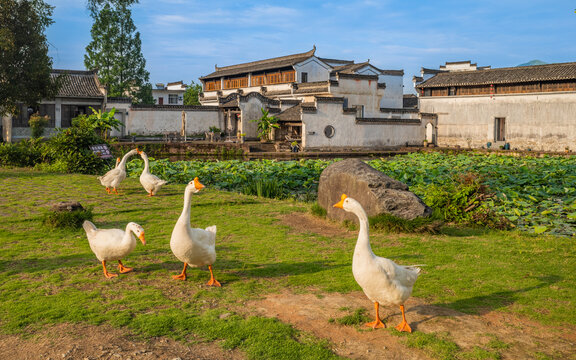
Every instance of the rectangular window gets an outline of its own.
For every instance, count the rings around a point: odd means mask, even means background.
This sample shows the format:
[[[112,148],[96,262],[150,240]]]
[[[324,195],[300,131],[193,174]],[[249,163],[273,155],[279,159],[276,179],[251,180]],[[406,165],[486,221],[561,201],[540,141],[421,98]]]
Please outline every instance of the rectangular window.
[[[454,87],[450,87],[449,90],[449,96],[455,96],[456,94],[456,88]]]
[[[168,97],[169,95],[168,103],[171,104],[175,105],[178,104],[178,95],[176,94],[169,94]]]
[[[164,101],[163,97],[159,97],[158,100],[158,105],[163,105]]]
[[[308,81],[308,73],[306,72],[302,72],[301,75],[301,83],[307,83]]]
[[[505,141],[505,118],[495,118],[495,135],[494,140],[497,141]]]

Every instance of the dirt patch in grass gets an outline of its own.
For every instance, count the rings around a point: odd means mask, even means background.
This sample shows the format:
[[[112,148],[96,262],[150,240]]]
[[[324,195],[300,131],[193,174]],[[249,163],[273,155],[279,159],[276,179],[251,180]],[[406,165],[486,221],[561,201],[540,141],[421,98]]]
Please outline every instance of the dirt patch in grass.
[[[303,213],[296,212],[279,216],[281,224],[285,225],[290,227],[290,232],[305,233],[312,233],[328,237],[341,236],[345,234],[352,236],[353,233],[340,225],[314,216],[308,213]]]
[[[245,358],[241,352],[224,350],[215,343],[196,343],[188,345],[167,338],[154,338],[144,341],[128,334],[122,330],[106,326],[96,326],[77,324],[59,324],[45,329],[40,333],[32,334],[24,340],[21,336],[9,335],[0,335],[0,359],[52,359],[77,360],[88,359],[92,360],[109,359],[126,359],[167,360],[171,359],[224,360],[239,360]]]
[[[310,332],[318,337],[327,339],[334,344],[334,351],[339,355],[354,359],[429,359],[425,351],[409,348],[402,343],[405,338],[394,335],[390,329],[397,325],[401,319],[400,310],[395,307],[380,307],[380,314],[388,329],[373,330],[363,326],[344,326],[329,320],[340,318],[360,308],[365,308],[371,318],[374,311],[369,300],[360,292],[346,294],[331,293],[322,295],[285,293],[271,295],[262,300],[252,301],[247,305],[259,315],[277,318],[302,330]],[[481,315],[469,315],[453,310],[428,304],[419,299],[410,298],[406,304],[406,317],[414,332],[449,334],[447,338],[454,342],[464,351],[471,351],[476,345],[490,350],[490,343],[496,341],[507,344],[504,349],[492,350],[499,352],[503,359],[533,359],[538,358],[536,354],[546,355],[554,359],[576,359],[576,327],[548,327],[535,322],[505,313],[491,312]]]

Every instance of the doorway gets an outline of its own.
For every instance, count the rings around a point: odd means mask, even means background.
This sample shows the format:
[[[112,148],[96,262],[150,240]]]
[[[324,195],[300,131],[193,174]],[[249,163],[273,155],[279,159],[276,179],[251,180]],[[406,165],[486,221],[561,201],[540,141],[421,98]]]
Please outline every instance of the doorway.
[[[505,141],[505,131],[506,119],[502,117],[498,117],[496,118],[495,119],[495,123],[494,127],[495,131],[494,137],[494,141],[498,142],[499,141]]]

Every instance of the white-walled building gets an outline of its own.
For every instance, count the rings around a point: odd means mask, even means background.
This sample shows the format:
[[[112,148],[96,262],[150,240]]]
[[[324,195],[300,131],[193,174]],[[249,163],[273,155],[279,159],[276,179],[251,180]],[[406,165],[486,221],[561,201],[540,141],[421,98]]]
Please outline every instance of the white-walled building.
[[[219,106],[222,110],[226,133],[234,135],[244,134],[249,138],[256,138],[256,125],[253,121],[261,116],[260,108],[267,109],[279,119],[280,128],[274,131],[274,141],[300,142],[304,150],[323,149],[373,149],[422,144],[425,134],[417,109],[403,109],[403,70],[383,70],[367,62],[357,63],[353,61],[322,58],[317,56],[315,47],[308,52],[222,67],[215,67],[215,71],[200,78],[204,89],[199,101],[204,105]]]
[[[576,150],[576,122],[574,118],[576,111],[576,62],[491,69],[476,67],[457,71],[446,69],[416,86],[419,96],[420,111],[435,118],[434,135],[439,146],[454,146],[478,148],[485,147],[497,148],[502,147],[525,150],[563,151],[567,148],[571,150]]]
[[[152,95],[154,99],[154,103],[157,105],[183,105],[184,103],[183,96],[188,86],[182,82],[184,81],[179,81],[177,82],[172,82],[165,85],[162,83],[157,83],[155,88],[152,89]]]
[[[54,99],[44,99],[37,105],[22,104],[18,113],[2,119],[2,132],[4,141],[25,139],[31,137],[31,130],[28,123],[30,116],[35,113],[43,116],[47,115],[50,120],[44,131],[44,136],[52,136],[58,128],[66,128],[71,126],[72,119],[82,114],[92,114],[91,108],[97,111],[104,108],[106,99],[106,88],[100,84],[96,71],[63,70],[53,69],[50,75],[53,79],[62,77],[61,86]]]

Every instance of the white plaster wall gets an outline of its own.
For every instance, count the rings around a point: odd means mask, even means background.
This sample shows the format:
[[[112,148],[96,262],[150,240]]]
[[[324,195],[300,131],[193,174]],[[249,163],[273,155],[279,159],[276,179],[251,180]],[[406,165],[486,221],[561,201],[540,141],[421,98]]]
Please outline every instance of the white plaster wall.
[[[265,107],[258,97],[250,97],[244,102],[240,101],[239,107],[241,111],[242,116],[242,120],[239,128],[241,132],[245,134],[246,138],[257,138],[257,122],[250,121],[252,120],[259,119],[262,115],[261,108]]]
[[[303,62],[295,65],[294,66],[296,73],[296,82],[301,83],[301,76],[302,72],[308,73],[308,82],[325,81],[329,80],[329,76],[331,68],[321,61],[315,57],[313,57]]]
[[[553,151],[564,151],[565,147],[576,150],[576,92],[566,92],[564,93],[548,93],[513,95],[483,96],[451,97],[420,97],[420,111],[424,113],[434,113],[438,115],[437,136],[438,146],[455,146],[479,148],[490,142],[496,145],[494,139],[494,126],[496,117],[502,117],[506,119],[505,142],[509,143],[511,148]]]
[[[181,131],[182,117],[182,109],[169,110],[137,109],[132,109],[129,114],[126,120],[126,134],[147,135],[155,135]],[[223,122],[217,111],[195,110],[184,110],[187,117],[187,123],[186,128],[187,134],[200,133],[207,131],[212,126],[223,128],[222,124]]]
[[[371,80],[348,78],[340,78],[339,82],[339,86],[330,88],[335,97],[344,97],[348,99],[347,107],[351,108],[355,105],[364,105],[364,117],[380,117],[380,98],[376,95],[378,91],[377,86],[378,80]]]
[[[397,75],[380,75],[378,82],[386,84],[386,88],[383,90],[383,94],[380,100],[379,107],[384,108],[403,108],[403,91],[404,86],[403,83],[403,76]]]
[[[355,115],[342,113],[341,103],[326,103],[318,102],[316,113],[303,112],[302,118],[303,126],[303,146],[305,150],[324,149],[374,149],[409,145],[421,145],[425,135],[425,127],[421,125],[391,124],[357,124]],[[325,137],[324,130],[329,124],[335,128],[335,135],[331,138]]]

